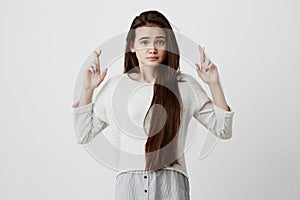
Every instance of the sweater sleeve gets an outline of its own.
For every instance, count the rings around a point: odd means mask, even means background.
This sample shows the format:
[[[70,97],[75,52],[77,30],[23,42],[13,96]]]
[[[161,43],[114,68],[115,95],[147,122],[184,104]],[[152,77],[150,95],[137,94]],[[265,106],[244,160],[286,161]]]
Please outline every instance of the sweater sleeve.
[[[77,143],[80,144],[85,144],[90,142],[91,141],[109,125],[106,116],[104,99],[106,99],[105,95],[104,94],[106,84],[103,87],[97,95],[96,102],[92,102],[88,104],[78,107],[79,101],[76,102],[70,107],[72,115],[73,121],[73,125],[77,138]],[[97,111],[96,109],[97,106]]]
[[[213,103],[213,101],[209,98],[207,94],[198,81],[192,77],[190,77],[190,82],[195,98],[194,102],[195,104],[194,108],[193,117],[206,128],[212,133],[216,136],[221,139],[230,139],[232,136],[232,128],[233,116],[235,112],[231,107],[229,112],[222,109]]]

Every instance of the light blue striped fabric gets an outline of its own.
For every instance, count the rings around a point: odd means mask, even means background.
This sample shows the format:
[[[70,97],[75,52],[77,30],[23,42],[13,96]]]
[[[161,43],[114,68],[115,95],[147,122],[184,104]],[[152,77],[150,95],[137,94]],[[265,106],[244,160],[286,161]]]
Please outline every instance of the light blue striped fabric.
[[[181,173],[174,170],[164,169],[159,171],[153,172],[148,172],[139,170],[133,171],[123,172],[119,174],[116,178],[115,193],[115,200],[190,200],[189,191],[190,190],[188,178]]]

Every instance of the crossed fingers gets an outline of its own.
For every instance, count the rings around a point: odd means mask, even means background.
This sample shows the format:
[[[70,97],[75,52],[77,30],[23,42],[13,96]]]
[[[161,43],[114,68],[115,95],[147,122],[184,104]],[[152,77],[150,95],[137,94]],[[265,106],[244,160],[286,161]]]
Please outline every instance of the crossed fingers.
[[[94,56],[95,56],[93,61],[91,62],[91,66],[93,70],[94,73],[99,72],[100,74],[100,61],[99,57],[100,57],[102,51],[100,50],[98,51],[94,51]]]

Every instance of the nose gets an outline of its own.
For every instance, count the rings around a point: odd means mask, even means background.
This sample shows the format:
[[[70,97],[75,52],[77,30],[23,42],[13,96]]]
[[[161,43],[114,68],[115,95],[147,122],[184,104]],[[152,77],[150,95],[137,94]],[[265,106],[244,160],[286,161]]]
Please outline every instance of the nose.
[[[147,47],[150,52],[157,52],[157,49],[154,43],[155,42],[150,42],[148,46],[149,47]]]

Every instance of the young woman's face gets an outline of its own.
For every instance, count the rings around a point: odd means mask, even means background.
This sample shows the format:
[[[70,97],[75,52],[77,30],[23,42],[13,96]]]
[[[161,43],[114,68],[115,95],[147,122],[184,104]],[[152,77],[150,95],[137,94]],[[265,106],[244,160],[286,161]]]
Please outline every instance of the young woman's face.
[[[136,29],[135,32],[136,36],[134,42],[131,47],[131,51],[136,53],[137,58],[140,66],[149,66],[154,67],[161,63],[165,60],[166,54],[166,37],[165,33],[163,29],[159,27],[148,27],[144,26]]]

